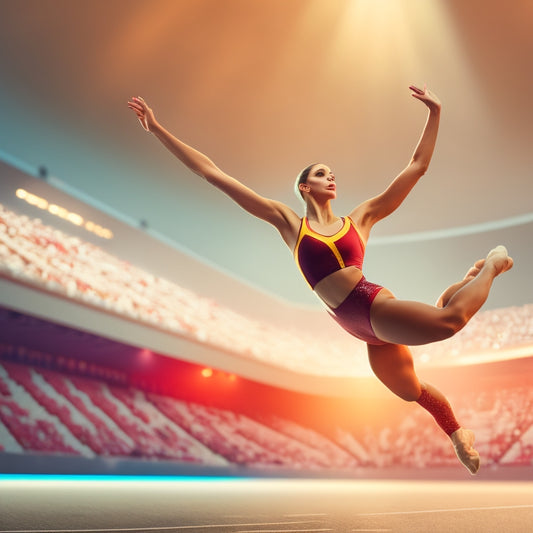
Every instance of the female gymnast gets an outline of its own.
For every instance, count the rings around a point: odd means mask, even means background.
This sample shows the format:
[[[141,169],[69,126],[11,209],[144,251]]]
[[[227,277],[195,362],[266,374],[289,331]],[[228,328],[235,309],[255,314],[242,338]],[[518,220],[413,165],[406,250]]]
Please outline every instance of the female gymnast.
[[[331,202],[337,195],[335,175],[327,165],[320,163],[310,165],[301,172],[296,181],[296,192],[305,201],[305,217],[301,217],[283,203],[263,197],[221,170],[206,156],[173,136],[156,119],[152,110],[141,97],[132,97],[127,106],[134,111],[146,131],[150,132],[175,156],[192,171],[225,193],[249,213],[273,225],[293,253],[297,264],[307,282],[326,306],[331,315],[346,331],[367,343],[370,364],[375,374],[394,394],[407,401],[415,401],[428,411],[451,440],[459,459],[472,475],[479,470],[480,458],[474,447],[474,432],[460,426],[447,399],[434,387],[419,380],[415,372],[412,355],[407,345],[420,345],[446,339],[461,330],[487,299],[494,278],[512,267],[513,263],[504,246],[498,246],[471,267],[463,279],[445,290],[435,306],[396,299],[389,290],[366,280],[362,272],[365,247],[373,225],[396,210],[428,168],[436,142],[441,106],[439,99],[426,86],[422,89],[410,85],[411,95],[428,106],[428,115],[422,134],[409,163],[382,193],[361,203],[345,217],[338,217],[332,212]]]

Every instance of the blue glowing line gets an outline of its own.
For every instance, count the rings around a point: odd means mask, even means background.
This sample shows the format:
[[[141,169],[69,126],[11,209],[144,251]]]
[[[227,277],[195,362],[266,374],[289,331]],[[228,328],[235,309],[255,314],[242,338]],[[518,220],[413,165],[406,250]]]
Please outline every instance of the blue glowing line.
[[[0,474],[0,482],[23,481],[41,482],[42,481],[76,481],[89,482],[93,481],[130,482],[208,482],[248,481],[258,478],[246,477],[218,476],[181,476],[133,475],[116,475],[78,474],[74,475],[68,474]]]

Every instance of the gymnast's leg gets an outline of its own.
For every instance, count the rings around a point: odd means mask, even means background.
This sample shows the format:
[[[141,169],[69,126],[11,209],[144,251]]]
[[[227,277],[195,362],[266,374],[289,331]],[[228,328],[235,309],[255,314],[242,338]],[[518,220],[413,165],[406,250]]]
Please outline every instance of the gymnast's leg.
[[[457,456],[464,466],[474,475],[478,470],[480,462],[479,455],[473,448],[474,436],[473,431],[462,428],[457,421],[449,403],[442,393],[430,384],[420,382],[415,372],[411,351],[407,346],[394,344],[374,345],[368,344],[368,353],[370,364],[376,376],[395,394],[406,401],[415,401],[430,413],[441,428],[451,439]]]
[[[460,289],[475,278],[480,272],[485,262],[485,259],[481,259],[476,262],[468,271],[463,279],[463,280],[453,284],[444,291],[443,292],[438,299],[435,305],[440,308],[445,307],[448,303],[452,296]]]
[[[512,267],[513,261],[507,254],[505,247],[499,246],[488,254],[477,274],[450,287],[441,298],[442,308],[412,301],[398,300],[386,289],[380,291],[372,303],[370,314],[371,323],[375,334],[379,339],[393,344],[416,345],[425,344],[445,339],[462,329],[487,299],[494,278]]]

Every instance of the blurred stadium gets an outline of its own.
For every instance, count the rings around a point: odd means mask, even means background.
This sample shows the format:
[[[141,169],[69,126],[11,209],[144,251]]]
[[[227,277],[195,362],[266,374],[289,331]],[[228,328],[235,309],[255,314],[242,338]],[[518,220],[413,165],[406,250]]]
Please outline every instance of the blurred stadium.
[[[533,49],[532,0],[429,0],[254,0],[46,0],[2,0],[0,24],[0,472],[18,474],[188,474],[343,477],[469,477],[453,455],[449,442],[426,412],[393,396],[371,374],[363,344],[343,332],[325,313],[293,265],[292,257],[271,228],[250,216],[181,166],[140,128],[125,104],[131,95],[142,95],[168,128],[259,193],[300,209],[291,184],[299,169],[317,160],[333,167],[341,193],[335,208],[342,215],[361,201],[381,192],[409,160],[426,116],[424,106],[409,96],[408,85],[428,85],[444,103],[437,146],[429,171],[397,213],[377,226],[365,254],[365,275],[400,297],[433,303],[442,289],[461,278],[474,261],[502,242],[516,261],[512,271],[497,280],[482,311],[454,338],[413,350],[419,375],[446,392],[462,424],[475,430],[483,464],[478,478],[533,479],[533,294],[531,282],[533,213],[531,208]]]
[[[114,217],[46,179],[7,162],[0,164],[0,466],[3,473],[137,473],[249,475],[384,476],[400,472],[409,476],[444,475],[457,470],[457,462],[448,441],[427,413],[394,397],[371,376],[363,344],[342,332],[322,311],[289,304],[241,282],[185,253],[148,229]],[[477,445],[488,471],[498,476],[518,476],[530,471],[533,461],[533,305],[484,310],[454,339],[414,349],[419,374],[447,392],[462,424],[476,430]]]

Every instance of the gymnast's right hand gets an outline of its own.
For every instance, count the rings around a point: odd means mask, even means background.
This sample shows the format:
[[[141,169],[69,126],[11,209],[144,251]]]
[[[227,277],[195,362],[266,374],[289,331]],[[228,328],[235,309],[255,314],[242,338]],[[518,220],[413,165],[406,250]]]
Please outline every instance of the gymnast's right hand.
[[[136,114],[141,124],[146,131],[151,132],[156,124],[156,120],[154,114],[152,110],[146,103],[143,98],[139,96],[140,97],[132,97],[130,101],[128,101],[128,107],[133,110]]]

